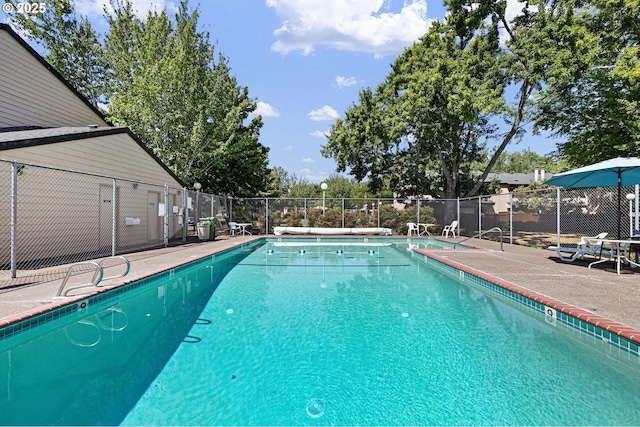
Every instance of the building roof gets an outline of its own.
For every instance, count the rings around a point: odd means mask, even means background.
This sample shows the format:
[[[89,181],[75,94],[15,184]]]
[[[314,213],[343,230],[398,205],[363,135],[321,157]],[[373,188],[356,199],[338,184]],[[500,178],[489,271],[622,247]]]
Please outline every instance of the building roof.
[[[134,141],[154,160],[168,173],[178,182],[184,187],[185,185],[152,151],[133,134],[129,128],[123,127],[112,127],[89,126],[85,127],[66,127],[44,128],[40,127],[28,128],[6,128],[0,129],[0,151],[5,150],[78,140],[94,138],[118,134],[126,134]]]
[[[45,144],[62,141],[66,141],[114,134],[126,132],[126,128],[120,127],[89,126],[85,127],[32,127],[10,128],[0,128],[0,150]]]
[[[522,186],[530,184],[532,181],[536,181],[536,173],[489,173],[485,181],[485,182],[489,182],[495,180],[502,184],[513,186]],[[542,182],[554,175],[550,173],[545,173],[544,178],[539,176],[537,181]]]

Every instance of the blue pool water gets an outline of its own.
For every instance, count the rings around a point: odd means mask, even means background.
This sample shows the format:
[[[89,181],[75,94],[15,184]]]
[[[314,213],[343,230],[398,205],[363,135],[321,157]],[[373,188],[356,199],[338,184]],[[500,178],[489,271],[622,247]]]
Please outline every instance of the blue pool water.
[[[272,242],[250,246],[145,283],[131,291],[0,341],[0,421],[12,425],[407,425],[637,425],[640,421],[640,373],[628,364],[578,338],[564,334],[534,313],[527,313],[427,267],[419,257],[411,257],[405,241],[375,240],[350,244]]]

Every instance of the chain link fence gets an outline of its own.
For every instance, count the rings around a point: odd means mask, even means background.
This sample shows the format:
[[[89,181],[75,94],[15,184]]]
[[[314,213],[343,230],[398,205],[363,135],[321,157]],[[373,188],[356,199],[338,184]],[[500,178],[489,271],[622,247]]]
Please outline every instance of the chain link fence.
[[[233,221],[239,222],[250,223],[253,231],[260,233],[271,233],[274,227],[280,226],[293,227],[304,227],[355,228],[362,227],[391,228],[394,234],[406,235],[408,230],[407,222],[436,224],[433,205],[440,205],[441,201],[418,199],[409,200],[374,198],[353,199],[339,198],[268,198],[264,199],[248,198],[246,199],[233,199],[231,213]]]
[[[505,242],[542,248],[553,245],[574,246],[581,236],[593,236],[606,231],[611,238],[629,238],[638,227],[637,209],[638,191],[637,186],[622,187],[620,206],[618,202],[618,188],[595,188],[573,189],[553,188],[525,191],[515,191],[510,193],[464,199],[460,199],[459,217],[462,235],[472,236],[497,227],[504,231]],[[482,238],[497,239],[499,233],[486,233]]]
[[[638,226],[637,211],[638,187],[624,187],[619,210],[617,188],[562,189],[552,188],[447,200],[424,198],[305,198],[229,198],[181,188],[174,188],[118,178],[99,176],[16,162],[0,161],[0,287],[45,280],[42,269],[83,261],[183,243],[196,239],[198,219],[217,217],[216,235],[229,234],[228,222],[247,223],[252,234],[271,234],[274,226],[337,227],[389,227],[395,235],[407,235],[408,223],[430,224],[428,231],[439,236],[442,228],[455,220],[459,222],[459,231],[462,236],[478,236],[496,241],[500,235],[494,228],[502,230],[504,242],[539,247],[554,245],[571,246],[582,236],[608,232],[611,237],[629,237]]]
[[[188,230],[185,219],[189,199],[186,190],[117,178],[87,174],[16,162],[0,161],[0,197],[2,201],[0,208],[0,286],[46,280],[45,275],[59,276],[59,272],[48,268],[72,263],[186,242]]]

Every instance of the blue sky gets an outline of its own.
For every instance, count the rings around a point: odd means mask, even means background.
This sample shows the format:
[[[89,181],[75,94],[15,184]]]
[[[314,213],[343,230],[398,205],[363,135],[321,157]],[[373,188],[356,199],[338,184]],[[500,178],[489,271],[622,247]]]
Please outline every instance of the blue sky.
[[[431,20],[443,18],[445,11],[440,0],[207,0],[190,0],[190,7],[199,7],[201,29],[210,33],[210,42],[229,59],[229,64],[240,85],[247,86],[251,97],[256,99],[264,124],[261,131],[261,143],[270,148],[269,158],[271,167],[280,166],[290,174],[318,183],[335,173],[335,161],[321,157],[320,147],[327,142],[324,134],[338,117],[342,117],[358,98],[358,91],[365,87],[375,88],[390,72],[390,65],[401,52],[426,32]],[[76,11],[89,17],[98,32],[103,33],[107,30],[101,12],[106,0],[76,0]],[[530,150],[545,154],[555,149],[554,141],[544,138],[525,138],[521,143],[511,147],[509,151]],[[175,10],[179,1],[159,0],[132,0],[134,7],[142,18],[152,8]]]

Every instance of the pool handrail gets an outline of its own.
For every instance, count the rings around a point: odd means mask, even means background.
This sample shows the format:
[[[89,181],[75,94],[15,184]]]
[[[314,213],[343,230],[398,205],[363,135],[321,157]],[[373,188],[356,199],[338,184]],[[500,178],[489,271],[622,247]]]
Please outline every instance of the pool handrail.
[[[504,252],[503,245],[503,230],[498,227],[494,227],[488,230],[482,231],[474,236],[468,237],[458,242],[454,243],[453,249],[454,248],[455,249],[457,245],[469,240],[473,238],[479,237],[492,231],[499,231],[500,233],[500,250]]]
[[[104,277],[100,280],[103,281],[115,278],[123,277],[127,275],[130,271],[130,262],[126,257],[122,256],[111,256],[106,258],[105,258],[98,262],[98,263],[103,269],[105,268],[103,264],[103,262],[111,259],[119,259],[123,260],[126,266],[124,273],[106,277]],[[98,286],[98,284],[95,285]]]
[[[99,263],[92,261],[87,261],[83,262],[80,262],[72,265],[67,272],[57,292],[56,297],[67,296],[70,291],[75,289],[92,286],[95,286],[102,280],[104,273],[103,267]],[[71,275],[71,272],[77,267],[89,265],[87,266],[93,266],[95,270],[93,277],[90,283],[79,285],[69,288],[62,294],[67,282]]]
[[[57,292],[56,297],[67,297],[70,291],[81,288],[88,287],[99,287],[99,283],[105,280],[122,277],[126,276],[130,271],[130,262],[125,256],[112,256],[110,257],[104,258],[98,262],[90,261],[80,262],[72,265],[67,272]],[[95,271],[93,276],[90,282],[85,284],[75,286],[68,288],[63,295],[63,291],[73,270],[80,266],[86,266],[88,265],[94,267]],[[106,277],[104,277],[104,262],[111,259],[119,259],[123,260],[126,267],[124,273],[114,275]]]

